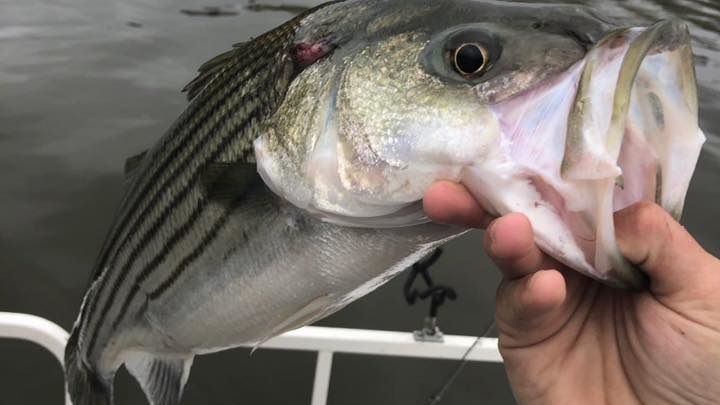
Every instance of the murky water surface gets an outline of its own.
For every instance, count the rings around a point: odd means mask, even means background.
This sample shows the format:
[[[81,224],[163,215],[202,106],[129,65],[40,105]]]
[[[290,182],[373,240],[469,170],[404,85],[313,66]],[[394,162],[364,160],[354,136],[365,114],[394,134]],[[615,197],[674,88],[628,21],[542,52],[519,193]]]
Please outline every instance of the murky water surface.
[[[318,3],[298,0],[287,9],[271,2],[248,9],[245,2],[145,0],[0,0],[0,309],[42,314],[69,329],[73,320],[94,259],[121,193],[123,160],[151,145],[187,104],[179,89],[193,77],[196,66],[230,46],[287,20],[298,8]],[[720,50],[720,3],[715,0],[643,1],[587,1],[581,3],[598,6],[613,18],[639,22],[676,15],[689,23],[693,34],[700,89],[701,123],[709,138],[688,196],[684,224],[711,252],[720,253]],[[199,361],[193,375],[185,403],[224,404],[254,395],[261,399],[250,403],[295,403],[309,399],[312,355],[259,353],[250,361],[244,351]],[[442,361],[427,369],[427,363],[393,360],[362,359],[347,356],[338,360],[330,403],[421,403],[429,388],[436,385],[453,365]],[[466,272],[461,267],[489,264],[476,253],[477,234],[453,244],[438,271],[460,290],[462,301],[445,311],[445,329],[453,333],[479,334],[492,310],[492,293],[498,276],[491,272]],[[60,404],[60,371],[44,353],[24,344],[0,343],[0,389],[8,403]],[[407,309],[402,302],[397,281],[324,322],[337,325],[408,330],[418,325],[425,308]],[[491,404],[512,402],[500,366],[472,366],[457,383],[451,403],[466,402],[482,394]],[[134,403],[137,393],[119,393],[119,403]],[[367,393],[358,395],[355,381],[363,381]],[[387,379],[398,381],[390,390]]]

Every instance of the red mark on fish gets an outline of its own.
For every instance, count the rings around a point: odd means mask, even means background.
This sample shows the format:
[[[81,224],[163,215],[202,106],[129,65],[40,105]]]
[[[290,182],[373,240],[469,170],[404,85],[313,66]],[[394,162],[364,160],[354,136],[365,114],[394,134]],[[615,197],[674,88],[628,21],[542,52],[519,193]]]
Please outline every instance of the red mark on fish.
[[[304,68],[311,65],[328,54],[332,49],[331,44],[327,41],[319,41],[321,42],[309,43],[302,43],[296,44],[293,53],[293,58],[295,62],[299,67]]]

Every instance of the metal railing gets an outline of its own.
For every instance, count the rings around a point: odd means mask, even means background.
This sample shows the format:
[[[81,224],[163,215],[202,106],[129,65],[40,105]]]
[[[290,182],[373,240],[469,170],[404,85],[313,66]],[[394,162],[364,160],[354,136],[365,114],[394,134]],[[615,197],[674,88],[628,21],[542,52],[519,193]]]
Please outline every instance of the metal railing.
[[[307,326],[273,338],[261,345],[261,349],[274,349],[318,352],[311,405],[326,405],[334,353],[345,353],[384,356],[406,357],[493,362],[502,362],[497,346],[497,339],[466,336],[445,335],[443,342],[417,342],[412,333],[403,332]],[[0,312],[0,338],[22,339],[36,343],[50,351],[62,365],[64,349],[69,335],[64,329],[48,320],[33,315],[13,313]],[[69,399],[66,393],[66,405],[72,405]]]
[[[58,360],[61,366],[64,364],[64,352],[67,341],[69,337],[69,333],[56,324],[48,320],[34,315],[26,314],[4,312],[0,312],[0,338],[20,339],[33,342],[43,347],[52,353],[54,357]],[[67,392],[65,394],[65,404],[72,405]]]

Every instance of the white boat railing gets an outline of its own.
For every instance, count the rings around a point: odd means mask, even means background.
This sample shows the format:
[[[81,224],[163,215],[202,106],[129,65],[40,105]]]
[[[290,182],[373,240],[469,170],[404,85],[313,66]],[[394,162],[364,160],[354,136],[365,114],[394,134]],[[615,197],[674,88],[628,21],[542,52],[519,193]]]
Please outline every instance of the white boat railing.
[[[475,362],[503,362],[497,347],[497,339],[467,336],[445,335],[442,342],[417,342],[412,333],[403,332],[307,326],[284,334],[269,340],[261,345],[261,349],[272,349],[306,351],[318,352],[311,405],[326,405],[334,353],[345,353],[384,356],[407,357],[458,360],[464,359]],[[64,349],[69,335],[64,329],[48,320],[33,315],[13,313],[0,312],[0,338],[22,339],[36,343],[50,351],[62,365]],[[70,401],[66,393],[66,404],[71,405]]]
[[[69,337],[69,333],[56,324],[48,320],[34,315],[17,313],[4,312],[0,312],[0,338],[20,339],[33,342],[43,347],[52,353],[54,357],[58,360],[62,367],[64,363],[64,350]],[[72,405],[67,392],[65,394],[65,404]]]

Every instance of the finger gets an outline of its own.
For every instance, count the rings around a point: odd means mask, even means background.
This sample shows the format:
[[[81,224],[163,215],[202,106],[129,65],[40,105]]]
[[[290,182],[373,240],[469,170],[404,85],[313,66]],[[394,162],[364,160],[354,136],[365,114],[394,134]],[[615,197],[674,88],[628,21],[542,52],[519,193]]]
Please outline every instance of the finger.
[[[533,229],[527,217],[521,214],[509,214],[492,222],[488,228],[484,239],[485,248],[491,258],[498,266],[506,278],[513,279],[524,277],[531,273],[543,269],[560,268],[561,265],[542,252],[534,241]]]
[[[440,181],[432,185],[425,194],[423,202],[425,212],[433,221],[446,224],[452,224],[475,228],[485,228],[491,219],[465,187],[459,184],[447,181]]]
[[[552,333],[559,327],[553,320],[558,314],[566,298],[567,290],[565,280],[560,272],[555,270],[542,270],[515,280],[504,280],[498,290],[496,306],[496,316],[500,332],[504,335],[505,340],[504,345],[512,346],[533,344],[536,340],[545,338],[547,334]]]
[[[655,294],[668,295],[682,291],[686,289],[709,288],[717,289],[720,285],[720,262],[704,250],[687,231],[662,208],[652,203],[639,203],[615,214],[616,235],[621,252],[628,260],[636,264],[647,273],[651,280],[651,289]]]

